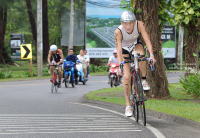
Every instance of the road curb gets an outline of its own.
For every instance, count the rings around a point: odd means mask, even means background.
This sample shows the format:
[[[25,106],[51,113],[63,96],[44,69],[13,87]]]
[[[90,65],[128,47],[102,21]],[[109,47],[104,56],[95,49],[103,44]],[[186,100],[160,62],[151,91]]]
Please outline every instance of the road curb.
[[[160,112],[155,111],[147,109],[146,110],[147,116],[151,116],[155,118],[160,119],[173,123],[190,127],[199,131],[200,129],[200,123],[194,121],[181,117],[173,115],[167,114]],[[87,103],[98,104],[106,106],[110,106],[122,109],[123,111],[125,107],[124,105],[121,105],[113,103],[109,103],[101,101],[91,100],[86,98],[86,97],[85,95],[82,101],[82,102]]]

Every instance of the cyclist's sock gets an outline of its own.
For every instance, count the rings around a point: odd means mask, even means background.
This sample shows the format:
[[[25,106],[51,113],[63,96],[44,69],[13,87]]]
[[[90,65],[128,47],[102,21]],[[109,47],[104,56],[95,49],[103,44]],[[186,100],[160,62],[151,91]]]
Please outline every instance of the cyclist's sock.
[[[144,78],[142,75],[142,80],[146,80],[146,75]]]

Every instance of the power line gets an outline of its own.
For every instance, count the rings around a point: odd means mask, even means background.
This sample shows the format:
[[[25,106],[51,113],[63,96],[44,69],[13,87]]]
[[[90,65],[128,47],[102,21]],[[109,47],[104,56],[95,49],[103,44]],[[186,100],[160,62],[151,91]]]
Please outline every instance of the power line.
[[[86,0],[87,3],[97,6],[101,7],[110,8],[119,8],[122,6],[119,4],[105,3],[103,4],[99,2],[89,1],[91,0]]]

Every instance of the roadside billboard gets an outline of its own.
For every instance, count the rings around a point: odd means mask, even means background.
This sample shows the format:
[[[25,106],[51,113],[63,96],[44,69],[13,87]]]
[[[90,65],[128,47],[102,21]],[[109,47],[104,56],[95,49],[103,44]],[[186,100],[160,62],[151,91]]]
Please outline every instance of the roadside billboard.
[[[91,4],[91,2],[87,1],[86,4],[86,48],[88,52],[87,53],[90,57],[91,58],[108,58],[113,55],[112,52],[116,47],[114,41],[114,32],[116,28],[120,25],[120,17],[121,13],[125,10],[120,9],[120,7],[116,8],[112,8],[111,9],[112,5],[108,6],[105,6],[111,4],[115,5],[120,4],[120,1],[100,0],[91,0],[96,4]],[[175,58],[176,56],[175,39],[176,41],[175,27],[166,24],[163,28],[161,37],[162,43],[162,49],[164,57],[165,58]],[[103,6],[98,6],[97,7],[98,3],[102,3]]]
[[[20,60],[20,46],[24,40],[24,34],[10,34],[10,42],[11,54],[11,58],[14,60]]]
[[[121,13],[125,10],[120,9],[120,7],[116,8],[100,6],[95,5],[88,2],[86,4],[86,46],[87,52],[91,59],[92,58],[108,58],[113,55],[112,52],[116,47],[114,41],[114,32],[116,28],[120,25],[120,17]],[[108,3],[105,5],[113,4],[118,5],[116,4],[120,5],[119,1],[102,0],[98,0],[99,3]]]
[[[175,26],[164,25],[163,29],[162,30],[161,41],[162,39],[162,51],[164,52],[162,52],[164,56],[164,58],[176,58],[176,35]]]

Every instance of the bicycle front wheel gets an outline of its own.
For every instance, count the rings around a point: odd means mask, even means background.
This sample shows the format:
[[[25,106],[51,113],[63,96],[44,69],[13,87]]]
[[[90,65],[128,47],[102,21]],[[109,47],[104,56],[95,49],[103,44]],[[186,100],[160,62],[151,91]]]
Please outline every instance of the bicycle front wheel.
[[[137,82],[136,80],[137,84],[138,100],[138,106],[140,110],[141,114],[140,112],[141,121],[142,121],[144,126],[146,126],[146,114],[144,101],[145,97],[144,99],[144,93],[142,84],[141,79],[138,71],[137,76]]]
[[[135,119],[136,123],[137,121],[138,123],[139,117],[138,104],[136,100],[136,98],[134,98],[133,103],[134,104],[133,107],[133,115]]]
[[[141,114],[142,117],[141,118],[144,126],[146,126],[146,114],[144,100],[142,103],[141,101],[139,106]]]
[[[52,94],[54,90],[54,83],[52,83],[51,90]]]
[[[65,77],[65,87],[69,87],[70,77],[68,73]]]

